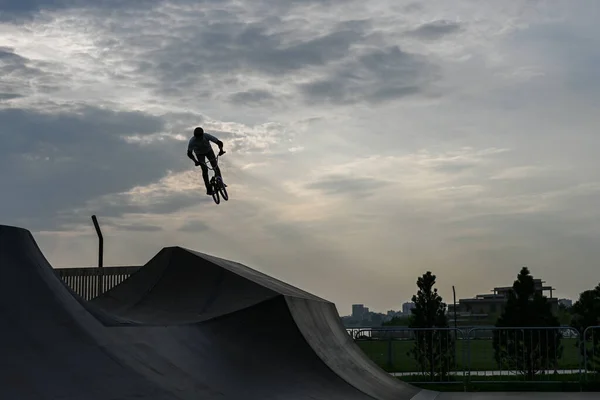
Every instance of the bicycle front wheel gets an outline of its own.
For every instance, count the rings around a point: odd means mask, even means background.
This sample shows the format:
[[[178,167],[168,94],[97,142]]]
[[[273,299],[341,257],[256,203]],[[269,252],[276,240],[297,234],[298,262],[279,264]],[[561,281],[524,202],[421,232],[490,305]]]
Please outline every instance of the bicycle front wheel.
[[[217,183],[219,191],[221,194],[221,195],[225,201],[228,201],[228,194],[225,186],[221,178],[217,178]]]
[[[220,203],[219,192],[217,185],[213,185],[212,188],[212,196],[215,203],[218,204]]]

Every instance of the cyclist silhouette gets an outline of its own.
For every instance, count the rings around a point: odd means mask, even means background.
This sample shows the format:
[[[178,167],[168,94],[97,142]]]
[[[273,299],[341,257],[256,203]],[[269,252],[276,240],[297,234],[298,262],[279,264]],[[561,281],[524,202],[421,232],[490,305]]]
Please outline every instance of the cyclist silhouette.
[[[208,168],[205,163],[205,159],[207,158],[211,164],[216,176],[221,177],[221,172],[217,163],[216,156],[210,142],[212,142],[218,145],[220,151],[219,156],[225,153],[223,149],[223,142],[211,134],[205,133],[202,127],[196,127],[192,136],[188,143],[187,156],[194,162],[196,166],[201,166],[203,179],[206,187],[206,195],[212,195],[212,188],[209,181],[208,172]],[[197,158],[194,157],[194,153]]]

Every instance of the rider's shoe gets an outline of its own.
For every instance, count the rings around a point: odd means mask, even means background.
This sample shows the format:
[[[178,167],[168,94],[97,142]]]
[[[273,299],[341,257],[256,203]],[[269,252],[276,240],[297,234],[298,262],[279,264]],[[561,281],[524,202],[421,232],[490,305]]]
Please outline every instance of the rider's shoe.
[[[212,189],[207,189],[206,194],[208,195],[212,195],[213,193]]]

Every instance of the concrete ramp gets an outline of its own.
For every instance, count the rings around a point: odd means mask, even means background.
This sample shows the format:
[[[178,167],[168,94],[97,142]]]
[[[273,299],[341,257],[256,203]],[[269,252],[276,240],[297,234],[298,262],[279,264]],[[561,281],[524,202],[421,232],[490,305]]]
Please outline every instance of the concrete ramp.
[[[163,249],[145,265],[125,281],[89,303],[124,319],[133,320],[146,325],[170,325],[196,323],[204,321],[250,307],[277,296],[277,292],[238,275],[191,252],[177,247]]]
[[[168,392],[134,369],[120,363],[106,347],[105,327],[88,313],[56,276],[28,231],[0,225],[0,399],[12,400],[59,399],[84,399],[95,400],[118,399],[180,399],[177,395]]]
[[[243,340],[250,350],[263,342],[268,347],[258,353],[263,365],[268,358],[270,363],[278,367],[272,374],[287,370],[308,354],[317,356],[318,363],[326,367],[322,372],[326,376],[334,372],[335,378],[376,399],[397,399],[399,395],[409,398],[420,390],[398,380],[385,373],[366,356],[351,339],[342,324],[334,304],[241,264],[177,247],[163,249],[160,253],[123,283],[90,303],[127,320],[135,320],[142,326],[168,323],[174,326],[181,324],[189,325],[201,322],[198,326],[208,326],[209,320],[233,320],[237,325],[233,329],[235,335],[244,335],[256,325],[260,325],[261,337],[249,341]],[[241,338],[232,338],[232,341],[239,342]],[[314,371],[315,367],[311,361],[310,369]]]
[[[19,228],[0,226],[0,314],[3,324],[0,334],[2,360],[0,364],[0,399],[319,399],[409,399],[420,390],[399,381],[382,372],[355,347],[344,348],[347,337],[332,304],[243,266],[176,248],[164,249],[128,281],[90,304],[78,299],[54,273],[29,232]],[[306,334],[313,329],[322,329],[323,322],[340,333],[327,340],[314,340],[316,333]],[[349,364],[340,360],[339,350],[352,354]]]

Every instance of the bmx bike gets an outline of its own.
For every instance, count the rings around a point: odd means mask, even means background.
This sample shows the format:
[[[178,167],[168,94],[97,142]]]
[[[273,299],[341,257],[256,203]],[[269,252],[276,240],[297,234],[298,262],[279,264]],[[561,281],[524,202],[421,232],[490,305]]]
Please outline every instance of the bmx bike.
[[[220,177],[215,174],[213,174],[209,181],[212,192],[212,198],[216,204],[220,204],[220,194],[225,201],[229,199],[226,187],[221,177]],[[206,162],[199,161],[200,164],[204,164],[209,170],[214,171],[209,164],[211,163],[204,161]],[[227,152],[223,151],[216,155],[215,161],[218,165],[218,158]]]

